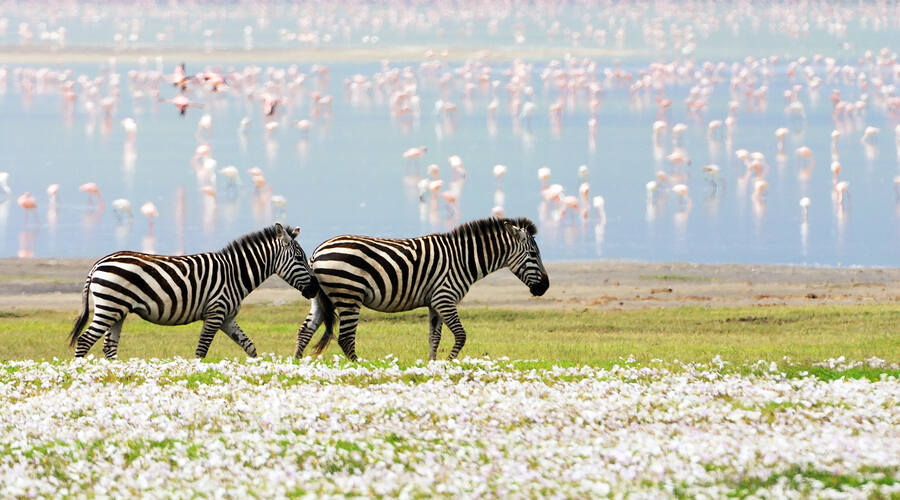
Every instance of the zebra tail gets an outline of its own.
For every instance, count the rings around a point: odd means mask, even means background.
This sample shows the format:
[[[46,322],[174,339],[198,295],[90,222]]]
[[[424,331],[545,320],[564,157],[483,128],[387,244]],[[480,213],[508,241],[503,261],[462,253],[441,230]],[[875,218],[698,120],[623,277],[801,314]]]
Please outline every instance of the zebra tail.
[[[76,319],[72,330],[69,335],[69,347],[74,347],[76,344],[79,337],[87,322],[89,314],[89,287],[92,277],[92,273],[90,273],[86,279],[82,294],[82,308],[80,314]]]
[[[317,356],[323,352],[332,338],[333,336],[333,331],[335,312],[334,304],[321,288],[318,292],[316,299],[322,308],[324,316],[323,321],[325,325],[325,332],[315,347],[315,355]]]

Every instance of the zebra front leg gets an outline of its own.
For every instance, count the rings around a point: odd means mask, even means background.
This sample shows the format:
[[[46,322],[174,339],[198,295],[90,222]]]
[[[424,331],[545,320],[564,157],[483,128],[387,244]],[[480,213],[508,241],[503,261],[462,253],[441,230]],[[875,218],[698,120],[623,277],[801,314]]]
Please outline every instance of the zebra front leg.
[[[221,329],[237,344],[242,348],[249,357],[257,357],[257,351],[254,344],[242,330],[233,318],[225,321]]]
[[[93,317],[89,326],[78,338],[75,351],[75,358],[85,357],[88,352],[95,343],[114,325],[123,321],[126,313],[116,309],[111,308],[102,304],[95,304]],[[116,334],[116,345],[118,341],[118,334]]]
[[[105,337],[104,342],[103,351],[107,359],[114,360],[117,356],[117,349],[121,331],[124,320],[120,320],[112,325],[111,325]]]
[[[360,306],[352,308],[339,308],[337,311],[339,322],[339,328],[338,343],[347,357],[351,361],[357,361],[358,358],[355,352],[355,339],[359,316]]]
[[[441,337],[442,321],[440,314],[435,309],[430,307],[429,310],[429,323],[430,327],[429,332],[430,360],[435,361],[437,352]]]
[[[466,342],[466,333],[459,319],[456,303],[448,301],[442,302],[433,306],[441,316],[444,322],[454,335],[454,345],[448,358],[450,360],[455,359]]]
[[[324,320],[324,316],[319,305],[318,300],[313,299],[310,311],[304,322],[298,330],[297,335],[297,341],[295,353],[295,358],[301,358],[306,347],[317,330]]]
[[[195,353],[196,357],[201,358],[206,357],[207,353],[217,331],[222,327],[224,320],[224,315],[217,313],[206,318],[205,317],[197,349]]]

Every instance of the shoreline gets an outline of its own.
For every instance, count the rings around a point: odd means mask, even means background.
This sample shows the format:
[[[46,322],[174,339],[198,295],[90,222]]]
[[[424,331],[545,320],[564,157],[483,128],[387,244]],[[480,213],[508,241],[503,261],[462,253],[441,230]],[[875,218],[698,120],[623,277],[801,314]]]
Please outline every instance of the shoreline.
[[[475,284],[462,302],[462,307],[489,307],[513,309],[545,309],[579,311],[604,310],[635,310],[690,306],[719,307],[789,305],[844,305],[862,303],[900,303],[900,269],[883,267],[850,267],[800,266],[765,264],[698,264],[679,262],[658,263],[615,260],[546,263],[552,286],[543,297],[533,298],[512,273],[501,271],[493,274]],[[37,309],[77,311],[80,306],[80,294],[86,274],[96,259],[29,259],[1,258],[0,263],[0,310]],[[249,296],[245,303],[306,304],[300,294],[273,276]]]

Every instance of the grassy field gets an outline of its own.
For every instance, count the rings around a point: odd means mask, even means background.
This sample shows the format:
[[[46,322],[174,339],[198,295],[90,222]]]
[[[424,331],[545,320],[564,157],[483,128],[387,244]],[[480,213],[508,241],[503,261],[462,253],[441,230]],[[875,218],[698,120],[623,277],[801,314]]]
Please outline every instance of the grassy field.
[[[533,359],[551,363],[606,364],[631,355],[640,363],[654,359],[707,362],[715,355],[735,364],[764,360],[780,360],[787,355],[797,364],[839,357],[860,360],[874,356],[892,362],[900,361],[900,337],[896,331],[900,312],[895,305],[740,308],[689,308],[602,312],[572,312],[463,308],[460,314],[469,336],[461,355]],[[75,314],[45,311],[0,311],[0,359],[31,359],[70,358],[73,354],[65,342]],[[380,359],[390,354],[405,362],[428,357],[426,309],[394,315],[363,311],[357,341],[357,352],[365,359]],[[160,327],[130,316],[124,325],[119,352],[120,358],[192,357],[199,335],[201,323],[178,327]],[[238,317],[239,324],[255,342],[259,351],[290,355],[294,350],[296,331],[307,311],[297,303],[279,306],[246,305]],[[221,331],[209,351],[211,359],[245,356]],[[452,344],[452,335],[445,327],[439,356],[445,356]],[[325,355],[341,353],[336,342],[332,342]],[[101,341],[90,352],[102,357]]]

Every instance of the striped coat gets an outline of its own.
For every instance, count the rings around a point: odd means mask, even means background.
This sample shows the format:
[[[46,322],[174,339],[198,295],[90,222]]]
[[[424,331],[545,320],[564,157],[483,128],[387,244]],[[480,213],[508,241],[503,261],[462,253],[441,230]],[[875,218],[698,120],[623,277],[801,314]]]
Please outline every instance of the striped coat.
[[[327,330],[316,348],[316,353],[320,353],[331,339],[334,318],[339,322],[338,343],[349,359],[356,360],[355,335],[361,306],[385,312],[398,312],[423,307],[429,307],[429,328],[430,358],[435,360],[443,323],[452,331],[455,341],[449,357],[456,358],[465,342],[466,334],[458,317],[457,305],[475,281],[499,269],[508,268],[538,297],[549,288],[549,279],[543,266],[535,239],[536,226],[527,218],[511,219],[489,218],[466,223],[449,232],[407,239],[376,238],[363,236],[339,236],[322,243],[311,255],[311,265],[321,288],[304,323],[299,330],[295,356],[300,357],[315,331],[324,322]]]
[[[75,346],[75,357],[83,357],[101,336],[106,335],[103,350],[107,358],[114,359],[117,354],[118,341],[125,316],[132,312],[152,323],[163,325],[180,325],[202,320],[203,328],[196,352],[197,357],[205,357],[216,332],[221,329],[250,356],[256,356],[256,348],[235,321],[242,300],[268,277],[276,274],[309,298],[318,292],[318,284],[309,267],[306,256],[296,239],[300,229],[275,225],[247,235],[229,243],[222,251],[183,256],[156,255],[124,251],[111,254],[97,261],[87,276],[83,290],[83,307],[70,335],[70,346]],[[89,315],[90,301],[93,301],[93,320],[82,334]]]

